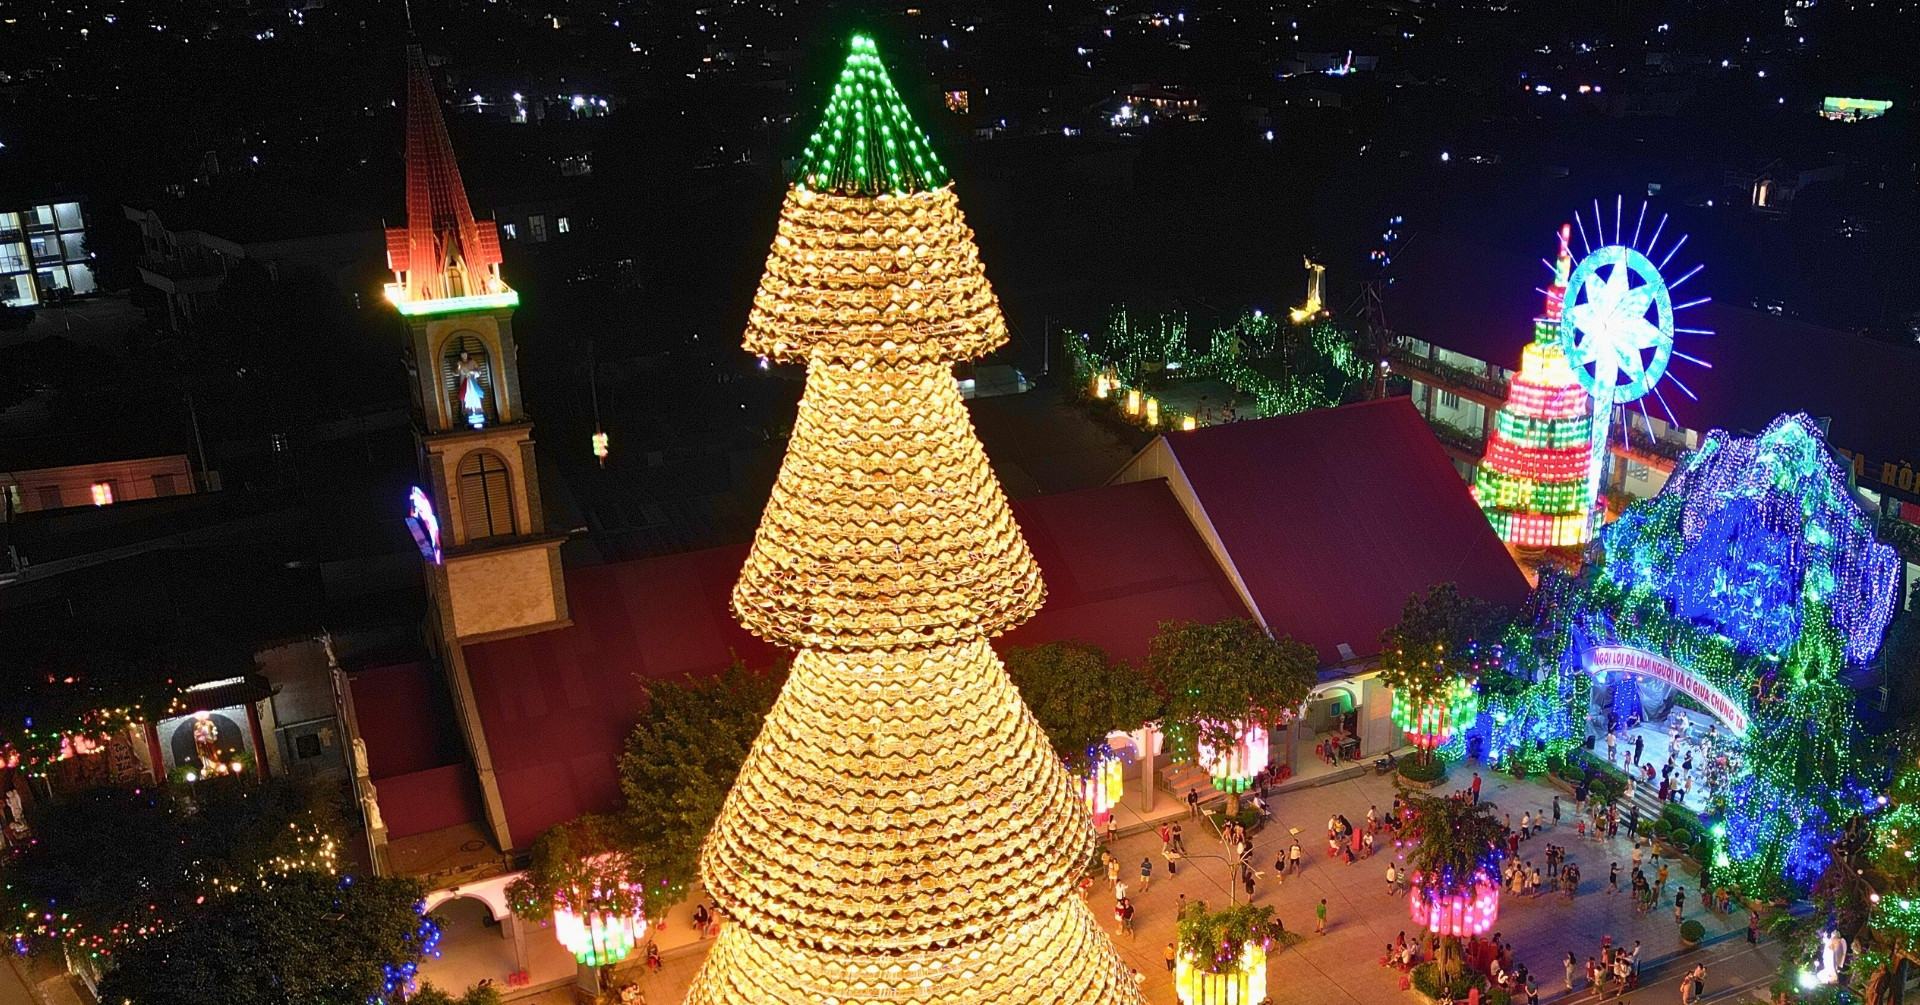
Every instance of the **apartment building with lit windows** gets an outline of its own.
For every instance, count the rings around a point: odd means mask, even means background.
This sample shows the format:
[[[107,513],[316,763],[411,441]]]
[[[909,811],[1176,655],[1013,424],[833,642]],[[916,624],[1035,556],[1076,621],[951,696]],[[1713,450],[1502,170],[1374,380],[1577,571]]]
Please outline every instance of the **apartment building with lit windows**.
[[[0,208],[0,305],[30,307],[96,291],[92,254],[87,245],[86,217],[78,201],[38,203],[17,209]]]

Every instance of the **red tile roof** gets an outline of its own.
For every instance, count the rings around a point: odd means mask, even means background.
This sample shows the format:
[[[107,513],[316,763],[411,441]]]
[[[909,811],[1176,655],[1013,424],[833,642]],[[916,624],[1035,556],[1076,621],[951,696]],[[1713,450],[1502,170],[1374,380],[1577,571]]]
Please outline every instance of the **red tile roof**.
[[[738,653],[750,666],[767,666],[782,653],[739,628],[728,607],[730,589],[747,555],[744,545],[567,570],[566,585],[573,624],[562,629],[466,647],[467,662],[516,847],[526,847],[543,830],[583,813],[610,809],[619,800],[615,761],[641,711],[643,682],[718,672]],[[1243,617],[1247,613],[1164,482],[1157,480],[1033,498],[1014,503],[1014,511],[1042,567],[1049,589],[1047,604],[1031,622],[998,641],[1000,645],[1026,645],[1071,638],[1099,644],[1117,658],[1142,659],[1159,620]]]
[[[1406,398],[1394,398],[1293,415],[1214,426],[1165,438],[1269,629],[1314,646],[1328,665],[1342,661],[1336,646],[1345,642],[1361,658],[1377,653],[1379,632],[1396,621],[1407,596],[1441,582],[1456,582],[1463,592],[1515,610],[1525,597],[1528,586],[1429,428]]]
[[[1115,659],[1142,660],[1160,622],[1172,620],[1214,621],[1249,615],[1229,579],[1214,560],[1163,478],[1014,501],[1012,511],[1042,568],[1048,599],[1038,615],[996,641],[996,649],[1071,639],[1099,644]]]
[[[466,659],[516,848],[525,848],[545,829],[584,813],[609,809],[618,801],[617,758],[644,702],[644,683],[710,674],[727,667],[735,653],[755,668],[770,665],[781,653],[738,627],[727,605],[731,586],[746,558],[746,546],[735,546],[566,570],[565,581],[573,624],[566,628],[465,647]]]
[[[390,840],[399,839],[481,819],[482,812],[477,783],[454,720],[450,697],[441,676],[423,663],[412,661],[356,670],[349,675],[356,722],[367,747],[368,764]]]

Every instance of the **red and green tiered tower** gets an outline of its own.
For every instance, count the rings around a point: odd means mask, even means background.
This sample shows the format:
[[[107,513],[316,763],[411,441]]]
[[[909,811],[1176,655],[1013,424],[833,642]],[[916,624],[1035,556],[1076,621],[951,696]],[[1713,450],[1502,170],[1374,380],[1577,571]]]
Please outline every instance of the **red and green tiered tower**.
[[[1520,371],[1511,381],[1507,403],[1499,412],[1472,490],[1499,536],[1512,545],[1530,548],[1579,547],[1591,537],[1587,474],[1592,455],[1590,401],[1559,346],[1560,317],[1571,266],[1570,227],[1564,224],[1559,230],[1559,248],[1553,284],[1547,292],[1544,315],[1535,320],[1535,340],[1524,348]]]

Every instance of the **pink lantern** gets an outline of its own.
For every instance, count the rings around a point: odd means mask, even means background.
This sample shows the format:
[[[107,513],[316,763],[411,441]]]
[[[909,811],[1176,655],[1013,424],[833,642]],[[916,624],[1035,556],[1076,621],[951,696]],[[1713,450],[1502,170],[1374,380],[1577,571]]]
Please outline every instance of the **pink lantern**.
[[[1198,764],[1209,772],[1217,789],[1229,792],[1243,792],[1250,788],[1252,779],[1267,767],[1269,759],[1269,735],[1265,727],[1257,723],[1230,723],[1237,734],[1233,744],[1218,749],[1202,738],[1198,744]]]
[[[1475,872],[1474,881],[1466,891],[1442,891],[1431,889],[1423,883],[1425,877],[1420,874],[1414,876],[1409,900],[1411,917],[1414,923],[1436,934],[1460,937],[1485,934],[1497,920],[1500,894],[1499,883],[1483,868]]]
[[[626,957],[644,936],[647,926],[642,910],[642,888],[624,854],[605,853],[585,859],[589,874],[580,885],[557,892],[553,914],[556,938],[573,954],[579,963],[596,966],[616,962]]]
[[[1090,770],[1078,779],[1082,794],[1096,826],[1104,825],[1110,818],[1113,807],[1119,804],[1124,792],[1124,760],[1117,754],[1104,749],[1093,757]]]

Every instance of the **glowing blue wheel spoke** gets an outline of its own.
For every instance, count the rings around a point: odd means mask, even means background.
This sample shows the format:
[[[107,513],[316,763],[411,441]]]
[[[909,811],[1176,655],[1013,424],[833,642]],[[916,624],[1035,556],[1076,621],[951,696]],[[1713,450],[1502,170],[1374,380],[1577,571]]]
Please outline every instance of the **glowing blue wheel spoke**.
[[[1645,203],[1636,218],[1633,244],[1619,243],[1624,227],[1623,200],[1616,199],[1615,243],[1609,244],[1598,199],[1593,204],[1597,241],[1571,272],[1560,322],[1559,343],[1576,376],[1594,403],[1588,493],[1589,502],[1597,502],[1613,407],[1638,402],[1652,434],[1643,398],[1652,392],[1672,422],[1673,413],[1656,387],[1669,375],[1675,333],[1712,334],[1706,329],[1675,328],[1675,311],[1707,302],[1707,297],[1675,306],[1670,290],[1696,275],[1703,267],[1697,266],[1669,285],[1660,272],[1687,241],[1683,234],[1657,266],[1649,257],[1668,220],[1663,213],[1644,252],[1635,247],[1645,219]],[[1707,362],[1681,352],[1679,357],[1709,369]],[[1583,221],[1575,214],[1583,245],[1587,239]],[[1690,397],[1696,396],[1676,377],[1673,382]]]

